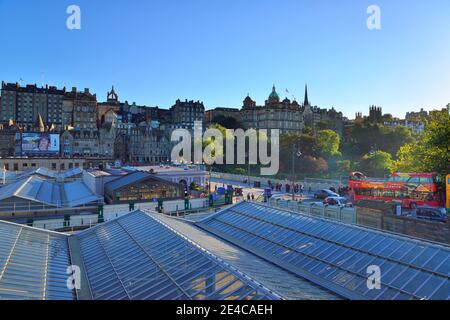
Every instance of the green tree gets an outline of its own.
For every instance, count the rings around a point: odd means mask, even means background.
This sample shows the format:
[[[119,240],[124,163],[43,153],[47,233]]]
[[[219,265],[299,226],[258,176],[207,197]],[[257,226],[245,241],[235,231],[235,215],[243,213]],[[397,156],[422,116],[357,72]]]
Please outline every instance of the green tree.
[[[328,172],[328,165],[324,158],[318,158],[311,156],[306,156],[296,161],[296,173],[299,174],[306,174],[306,175],[310,174],[314,175],[315,174],[323,174],[327,172]]]
[[[213,118],[212,123],[217,124],[225,128],[230,129],[236,129],[243,128],[243,126],[236,118],[229,116],[220,115]]]
[[[290,156],[292,152],[292,145],[296,145],[301,152],[306,155],[313,155],[314,151],[315,138],[312,135],[300,133],[292,133],[281,137],[280,148],[281,154],[285,155],[289,154]]]
[[[335,131],[331,130],[323,130],[318,132],[315,139],[314,150],[316,155],[328,159],[333,157],[337,157],[341,156],[340,150],[340,137]]]
[[[355,161],[359,160],[364,155],[375,151],[382,150],[390,153],[392,157],[396,157],[399,150],[403,145],[413,142],[414,138],[410,129],[402,126],[390,128],[380,124],[368,124],[358,123],[353,126],[345,130],[342,150],[345,156]]]
[[[450,167],[449,163],[450,139],[450,116],[448,111],[432,112],[427,126],[421,137],[416,141],[401,147],[394,165],[395,171],[412,172],[438,172],[443,178],[449,171]]]
[[[357,168],[355,165],[355,163],[349,160],[340,160],[336,162],[336,164],[337,170],[340,175],[348,175],[349,173],[357,170]]]
[[[408,144],[413,142],[414,140],[411,130],[403,126],[399,126],[391,129],[386,130],[383,135],[383,140],[380,144],[380,149],[390,153],[392,157],[396,157],[398,152],[403,145]]]
[[[360,166],[360,170],[367,175],[372,176],[378,177],[382,177],[387,174],[391,173],[393,166],[393,161],[391,156],[389,153],[382,151],[377,151],[366,155],[361,159]]]

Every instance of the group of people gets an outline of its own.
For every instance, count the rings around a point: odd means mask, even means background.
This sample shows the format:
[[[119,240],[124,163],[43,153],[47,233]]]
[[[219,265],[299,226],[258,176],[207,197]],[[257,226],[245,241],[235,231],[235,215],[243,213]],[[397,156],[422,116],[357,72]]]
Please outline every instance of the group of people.
[[[347,186],[340,186],[338,189],[338,194],[341,196],[348,196],[350,194],[351,188]]]
[[[248,193],[247,196],[247,200],[250,201],[255,201],[255,196],[252,192],[252,194]]]
[[[284,187],[282,183],[278,183],[274,184],[269,180],[268,182],[269,188],[273,191],[282,192],[283,188],[284,188],[286,193],[290,193],[292,190],[292,185],[290,184],[285,184]],[[295,194],[299,194],[303,195],[305,189],[303,184],[296,184],[293,186],[294,190],[293,190]],[[309,187],[309,192],[312,192],[311,187]]]

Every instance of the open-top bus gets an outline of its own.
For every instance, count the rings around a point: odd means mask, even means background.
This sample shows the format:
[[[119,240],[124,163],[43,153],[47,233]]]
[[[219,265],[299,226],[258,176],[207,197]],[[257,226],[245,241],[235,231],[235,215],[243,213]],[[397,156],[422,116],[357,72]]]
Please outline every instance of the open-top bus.
[[[444,207],[444,197],[440,186],[439,176],[435,173],[395,173],[387,179],[376,179],[368,178],[360,173],[350,174],[349,186],[351,190],[350,193],[351,200],[355,203],[360,200],[364,199],[368,199],[388,201],[400,201],[403,208],[416,208],[417,206],[440,207]]]

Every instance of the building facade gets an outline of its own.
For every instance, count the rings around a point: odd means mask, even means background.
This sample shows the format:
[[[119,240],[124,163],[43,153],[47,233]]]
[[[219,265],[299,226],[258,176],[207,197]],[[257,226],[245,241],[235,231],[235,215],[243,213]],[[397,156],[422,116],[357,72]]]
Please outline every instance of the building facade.
[[[140,171],[136,171],[105,184],[104,188],[105,196],[105,200],[107,204],[135,203],[153,201],[159,199],[169,200],[176,199],[180,199],[184,197],[184,185],[173,183],[162,179],[151,174]]]
[[[170,109],[172,119],[172,123],[175,127],[179,128],[183,128],[192,130],[194,127],[194,121],[200,121],[204,122],[205,107],[202,102],[198,101],[190,101],[186,100],[183,102],[178,99],[174,105]]]
[[[265,102],[264,106],[257,106],[255,101],[249,96],[246,97],[243,103],[242,112],[242,122],[246,128],[263,129],[279,129],[281,134],[287,134],[291,132],[301,131],[304,127],[304,120],[301,106],[295,100],[291,102],[288,98],[281,101],[274,85],[272,91]]]
[[[241,113],[242,115],[242,122],[246,128],[265,129],[279,129],[281,134],[288,134],[302,131],[306,127],[310,127],[315,131],[321,129],[329,128],[335,130],[342,135],[344,117],[342,113],[338,112],[333,108],[329,110],[320,108],[311,105],[308,96],[308,90],[305,86],[305,99],[301,106],[295,99],[292,101],[286,98],[282,101],[274,86],[268,98],[263,106],[258,106],[254,100],[249,96],[244,99]]]
[[[58,89],[53,86],[38,87],[37,85],[26,85],[24,88],[17,83],[7,83],[3,81],[1,90],[2,98],[0,111],[1,117],[1,123],[6,124],[11,120],[19,124],[27,131],[32,131],[42,123],[45,123],[48,129],[57,131],[62,129],[63,121],[62,112],[66,89]]]

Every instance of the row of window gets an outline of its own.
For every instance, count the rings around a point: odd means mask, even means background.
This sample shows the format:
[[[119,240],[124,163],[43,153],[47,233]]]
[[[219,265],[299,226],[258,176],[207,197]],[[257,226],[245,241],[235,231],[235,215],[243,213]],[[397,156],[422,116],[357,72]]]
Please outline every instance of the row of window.
[[[10,163],[5,163],[4,165],[4,169],[8,171],[12,169],[12,171],[27,170],[30,168],[37,168],[37,164],[35,163],[22,163],[20,169],[20,164],[18,163],[13,163],[11,166]],[[51,169],[54,170],[66,170],[66,163],[60,163],[59,168],[56,162],[51,164]],[[78,168],[80,167],[80,163],[76,162],[74,163],[68,163],[67,168],[69,169]]]

